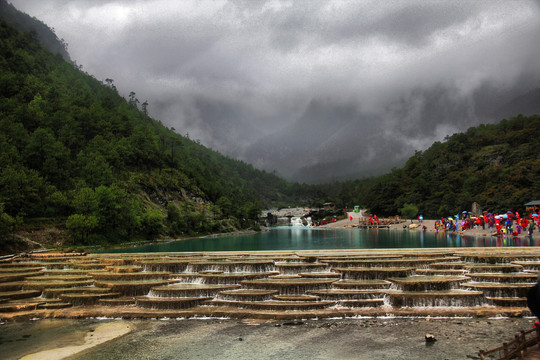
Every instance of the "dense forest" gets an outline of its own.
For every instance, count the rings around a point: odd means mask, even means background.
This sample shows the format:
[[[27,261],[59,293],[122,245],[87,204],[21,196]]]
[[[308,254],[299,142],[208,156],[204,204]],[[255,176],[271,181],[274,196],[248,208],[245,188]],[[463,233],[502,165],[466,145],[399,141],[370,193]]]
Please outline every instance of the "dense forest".
[[[60,54],[54,55],[40,45],[35,32],[22,33],[2,21],[0,28],[0,230],[4,238],[17,227],[38,222],[60,224],[68,229],[72,242],[86,244],[124,241],[137,238],[152,238],[159,235],[179,236],[257,227],[257,220],[263,207],[310,203],[317,199],[317,188],[288,183],[274,175],[254,169],[251,165],[228,158],[170,130],[147,115],[147,102],[140,103],[133,91],[126,100],[118,94],[112,78],[102,82],[85,73],[78,67],[64,60]]]
[[[54,54],[58,54],[64,58],[67,62],[72,62],[67,49],[67,44],[64,39],[59,39],[54,30],[41,21],[28,15],[18,10],[6,0],[0,0],[0,19],[2,19],[21,32],[34,32],[42,46],[50,51]]]
[[[340,184],[338,192],[334,194],[336,201],[342,205],[359,204],[380,215],[397,215],[406,204],[414,205],[424,217],[433,218],[455,214],[464,210],[470,210],[473,202],[477,202],[483,209],[495,212],[523,211],[525,203],[540,198],[540,116],[525,117],[519,116],[510,120],[503,120],[497,124],[484,124],[447,137],[444,142],[436,142],[425,151],[419,151],[406,162],[405,166],[380,177],[353,181]]]

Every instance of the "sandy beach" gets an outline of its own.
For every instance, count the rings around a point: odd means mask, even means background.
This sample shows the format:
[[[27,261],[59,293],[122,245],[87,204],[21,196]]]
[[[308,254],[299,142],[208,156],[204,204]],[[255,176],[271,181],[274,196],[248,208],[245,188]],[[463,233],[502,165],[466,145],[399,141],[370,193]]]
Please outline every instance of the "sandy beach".
[[[58,360],[66,358],[97,346],[126,334],[131,331],[129,324],[122,322],[107,322],[107,323],[99,325],[85,334],[82,344],[71,345],[62,347],[57,347],[50,349],[39,351],[22,357],[21,360]]]

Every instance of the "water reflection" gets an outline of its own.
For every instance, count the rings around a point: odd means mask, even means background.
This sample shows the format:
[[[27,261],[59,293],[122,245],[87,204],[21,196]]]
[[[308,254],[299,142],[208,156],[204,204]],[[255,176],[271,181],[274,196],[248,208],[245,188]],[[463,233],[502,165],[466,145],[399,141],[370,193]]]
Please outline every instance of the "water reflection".
[[[539,241],[528,238],[476,237],[452,234],[414,231],[367,230],[361,229],[323,229],[299,227],[280,227],[265,232],[248,235],[240,235],[220,237],[205,237],[165,243],[154,244],[136,247],[104,250],[98,252],[180,252],[203,251],[245,251],[268,250],[307,250],[330,249],[361,249],[394,248],[433,248],[456,247],[494,247],[517,246],[539,246]]]

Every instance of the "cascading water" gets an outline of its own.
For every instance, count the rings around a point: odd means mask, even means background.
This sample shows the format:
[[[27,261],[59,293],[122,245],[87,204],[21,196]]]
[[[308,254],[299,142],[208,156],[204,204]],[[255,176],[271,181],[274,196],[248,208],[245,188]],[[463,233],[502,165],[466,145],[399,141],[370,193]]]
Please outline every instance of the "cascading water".
[[[291,220],[291,226],[299,226],[303,227],[304,225],[301,218],[299,217],[292,217]]]
[[[0,297],[9,298],[0,308],[7,312],[75,307],[70,316],[80,316],[83,306],[85,314],[116,314],[116,310],[106,310],[104,305],[133,314],[148,314],[129,307],[156,309],[152,316],[169,315],[171,310],[183,310],[182,314],[216,314],[242,317],[260,311],[259,316],[268,317],[276,310],[280,316],[292,316],[293,312],[301,311],[301,317],[346,316],[365,313],[380,314],[429,312],[435,306],[440,313],[456,307],[460,312],[497,314],[507,311],[526,311],[526,294],[535,283],[540,263],[540,249],[532,249],[508,251],[465,250],[445,253],[407,250],[369,251],[362,250],[236,253],[196,253],[156,255],[115,255],[112,259],[103,254],[68,260],[57,258],[34,262],[18,259],[0,264]]]

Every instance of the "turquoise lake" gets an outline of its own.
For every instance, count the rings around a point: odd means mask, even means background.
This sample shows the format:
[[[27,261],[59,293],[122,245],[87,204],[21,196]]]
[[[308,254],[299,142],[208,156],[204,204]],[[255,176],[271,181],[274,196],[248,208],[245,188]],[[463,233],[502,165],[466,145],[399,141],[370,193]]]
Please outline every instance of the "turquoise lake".
[[[218,251],[246,251],[269,250],[310,250],[333,249],[374,249],[397,248],[433,248],[456,247],[494,247],[517,246],[539,246],[539,241],[526,238],[512,238],[478,237],[441,234],[430,232],[350,229],[335,229],[292,227],[280,227],[264,232],[247,235],[223,236],[212,236],[167,242],[162,242],[133,247],[109,249],[94,252],[99,253],[179,252]]]

